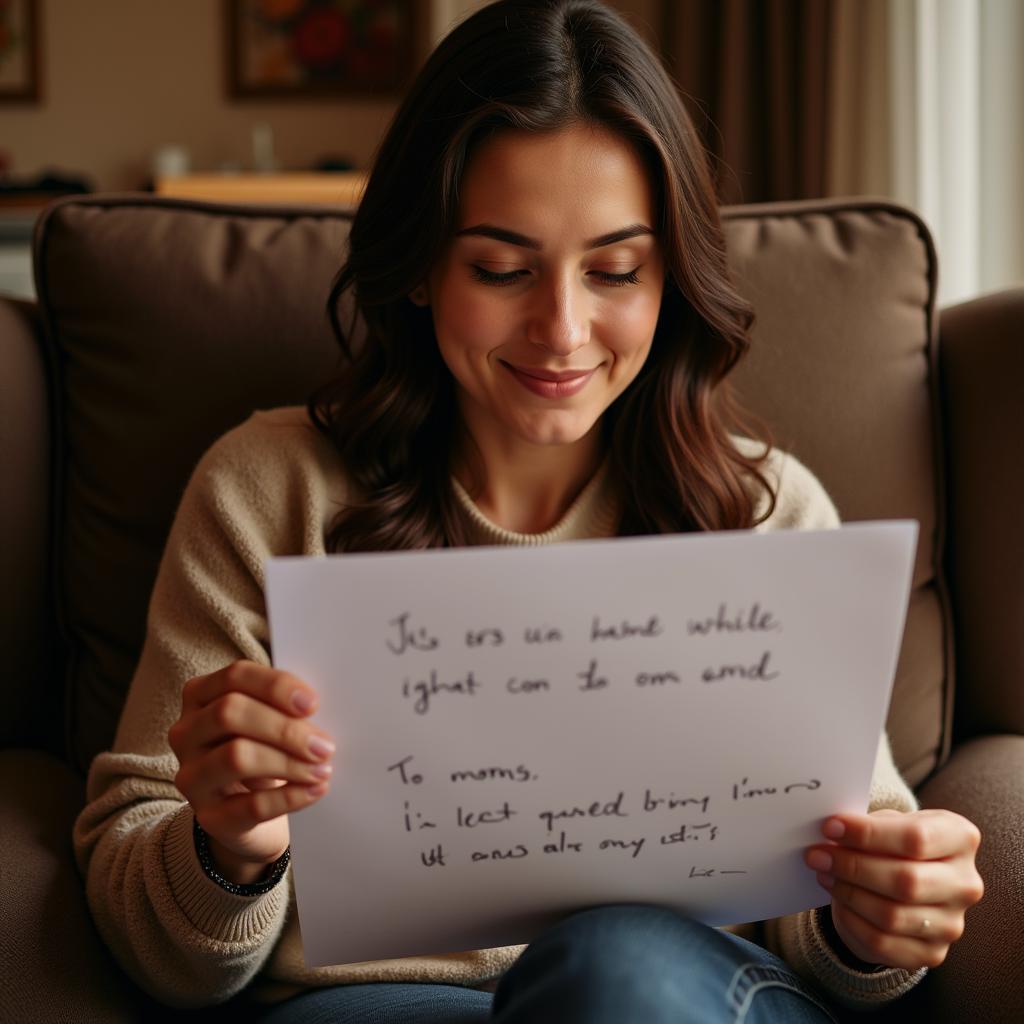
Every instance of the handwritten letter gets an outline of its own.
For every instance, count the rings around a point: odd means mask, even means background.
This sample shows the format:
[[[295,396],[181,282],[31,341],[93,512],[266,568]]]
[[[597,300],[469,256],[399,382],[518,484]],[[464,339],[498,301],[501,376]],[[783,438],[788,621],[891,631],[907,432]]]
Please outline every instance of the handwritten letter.
[[[804,847],[820,839],[819,824],[831,812],[864,812],[902,635],[917,534],[916,523],[887,522],[808,532],[730,533],[577,542],[538,548],[486,548],[268,561],[268,592],[274,662],[308,681],[322,696],[317,721],[339,741],[331,792],[314,807],[291,816],[293,867],[306,961],[313,966],[523,943],[567,912],[600,903],[664,903],[716,926],[777,916],[825,903],[825,895],[801,860]]]

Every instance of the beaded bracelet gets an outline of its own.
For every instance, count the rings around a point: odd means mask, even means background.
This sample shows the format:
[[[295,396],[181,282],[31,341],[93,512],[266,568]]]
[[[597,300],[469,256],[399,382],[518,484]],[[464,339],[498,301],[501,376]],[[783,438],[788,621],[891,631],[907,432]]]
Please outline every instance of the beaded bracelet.
[[[209,848],[208,835],[194,818],[193,833],[195,850],[199,861],[206,875],[220,887],[235,895],[242,896],[259,896],[269,891],[281,880],[290,862],[290,846],[271,866],[270,874],[266,878],[252,884],[241,884],[232,882],[226,879],[216,870]]]

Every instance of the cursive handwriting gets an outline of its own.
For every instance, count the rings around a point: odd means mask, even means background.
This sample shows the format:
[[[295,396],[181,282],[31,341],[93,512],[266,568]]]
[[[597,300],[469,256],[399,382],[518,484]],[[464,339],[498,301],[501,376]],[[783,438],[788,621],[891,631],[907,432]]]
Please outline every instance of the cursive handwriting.
[[[729,611],[725,603],[720,604],[716,616],[702,619],[690,619],[687,623],[687,631],[689,635],[708,635],[714,633],[734,633],[780,631],[781,627],[770,610],[762,610],[760,603],[755,602],[748,612],[743,609]]]
[[[719,830],[718,826],[711,822],[696,824],[683,824],[676,831],[664,834],[660,838],[660,844],[669,845],[691,841],[699,841],[703,839],[710,841],[716,840]]]
[[[524,845],[520,843],[512,847],[504,850],[496,849],[489,851],[474,851],[471,855],[471,861],[476,862],[486,860],[496,860],[519,859],[527,856],[529,852],[528,848]]]
[[[778,678],[779,672],[769,671],[770,651],[765,651],[760,660],[753,665],[729,664],[704,669],[701,674],[701,678],[706,684],[732,678],[749,679],[768,681]]]
[[[421,773],[406,773],[406,765],[413,759],[413,755],[409,755],[401,760],[387,767],[387,771],[392,771],[397,770],[403,784],[411,784],[418,785],[423,782],[423,777]]]
[[[498,824],[508,821],[519,813],[510,807],[509,803],[506,799],[499,809],[486,809],[474,811],[465,809],[461,805],[457,807],[456,816],[456,826],[462,828],[473,828],[483,824]]]
[[[644,623],[640,624],[632,623],[624,619],[617,625],[603,626],[599,616],[593,616],[591,632],[591,641],[606,640],[620,640],[632,637],[655,637],[661,635],[663,630],[657,615],[653,615]]]
[[[553,823],[557,820],[564,820],[579,817],[587,817],[591,818],[608,816],[627,817],[629,813],[622,810],[622,805],[625,795],[624,791],[620,791],[614,800],[603,803],[599,801],[594,801],[586,808],[575,805],[566,808],[542,811],[536,816],[545,823],[548,832],[553,831]]]
[[[710,796],[695,797],[691,796],[683,797],[676,797],[673,791],[666,797],[655,796],[648,787],[644,792],[643,811],[650,812],[662,808],[670,810],[690,805],[694,805],[701,808],[702,813],[706,814],[710,803]]]
[[[527,644],[555,642],[559,642],[563,640],[563,634],[558,628],[546,627],[527,627],[524,631],[524,640]]]
[[[590,690],[608,688],[608,680],[597,675],[597,659],[592,659],[587,670],[577,674],[578,678],[584,679],[584,685],[577,688],[580,690]]]
[[[498,779],[505,781],[522,782],[535,780],[540,777],[533,774],[525,764],[520,763],[514,768],[491,766],[468,769],[456,770],[451,772],[449,778],[451,782],[480,781],[490,781]]]
[[[467,630],[465,634],[465,645],[469,647],[492,646],[501,646],[504,642],[504,634],[501,629],[494,627],[488,627],[483,629],[471,630]]]
[[[393,641],[389,639],[385,641],[386,646],[394,653],[399,655],[410,649],[421,651],[431,651],[439,647],[439,639],[429,634],[425,628],[412,629],[408,622],[411,613],[406,612],[389,621],[389,625],[396,626],[397,634]]]
[[[792,790],[800,788],[813,791],[821,787],[821,780],[814,778],[809,780],[790,783],[782,787],[767,785],[756,787],[749,786],[749,777],[744,777],[741,782],[732,786],[732,797],[734,801],[777,795],[780,791],[784,794],[789,794]]]
[[[425,714],[429,711],[432,699],[442,693],[452,693],[473,696],[479,691],[482,685],[475,677],[471,670],[464,679],[459,679],[449,682],[439,680],[437,671],[432,669],[428,679],[412,682],[407,678],[402,687],[402,695],[406,698],[415,697],[413,708],[416,713]]]

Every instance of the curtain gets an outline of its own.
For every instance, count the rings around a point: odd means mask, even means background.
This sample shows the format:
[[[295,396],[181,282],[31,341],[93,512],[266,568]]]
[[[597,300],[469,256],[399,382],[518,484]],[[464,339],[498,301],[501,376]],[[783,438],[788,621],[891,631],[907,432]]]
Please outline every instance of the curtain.
[[[828,193],[828,118],[831,89],[829,57],[837,24],[837,0],[665,0],[663,5],[665,58],[696,124],[715,159],[719,195],[723,204],[820,197]]]
[[[891,0],[836,0],[835,17],[831,26],[829,108],[827,113],[826,168],[825,196],[871,195],[883,197],[894,194],[893,171],[894,162],[895,116],[892,101],[894,79],[901,77],[905,69],[890,59],[891,19],[893,15]]]
[[[891,195],[920,212],[935,237],[940,263],[939,298],[942,305],[964,300],[987,292],[1024,284],[1024,132],[1024,5],[1017,0],[907,0],[891,8],[889,60],[893,69],[891,104],[895,115],[891,149]]]

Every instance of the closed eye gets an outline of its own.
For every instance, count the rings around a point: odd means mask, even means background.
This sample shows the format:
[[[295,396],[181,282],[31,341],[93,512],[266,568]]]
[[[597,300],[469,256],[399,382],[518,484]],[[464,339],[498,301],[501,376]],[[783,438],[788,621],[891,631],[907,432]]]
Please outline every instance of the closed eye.
[[[477,265],[472,265],[472,272],[475,279],[487,284],[497,286],[507,286],[515,283],[524,277],[529,275],[529,271],[523,269],[502,273],[491,272]],[[591,271],[590,273],[602,283],[614,287],[618,287],[639,283],[638,272],[639,266],[628,272],[621,274],[616,274],[604,271]]]
[[[639,283],[639,279],[637,273],[640,267],[637,267],[632,270],[623,274],[617,274],[601,271],[591,271],[595,276],[604,283],[613,286],[620,286]]]
[[[529,273],[527,270],[517,270],[505,273],[496,273],[485,269],[477,265],[472,265],[472,271],[474,278],[486,284],[501,286],[510,285],[515,283],[523,276]]]

